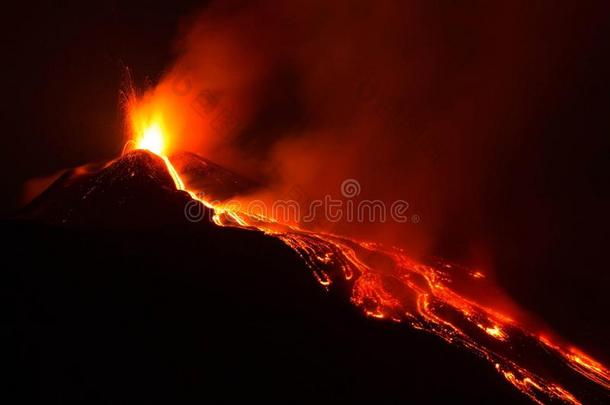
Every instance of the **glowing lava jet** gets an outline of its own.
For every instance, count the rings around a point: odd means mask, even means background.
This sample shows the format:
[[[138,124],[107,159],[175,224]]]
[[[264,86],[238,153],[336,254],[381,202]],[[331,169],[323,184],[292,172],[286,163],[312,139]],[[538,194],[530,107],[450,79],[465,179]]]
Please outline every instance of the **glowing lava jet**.
[[[512,385],[537,403],[560,402],[576,404],[582,402],[607,400],[610,392],[610,373],[607,368],[579,350],[552,342],[546,337],[528,330],[514,320],[459,293],[459,286],[485,282],[484,274],[439,260],[425,264],[413,260],[402,250],[331,234],[310,231],[279,223],[270,219],[252,216],[203,199],[187,188],[166,154],[169,139],[160,120],[142,120],[135,111],[131,111],[134,148],[148,150],[162,157],[178,188],[187,192],[214,212],[213,218],[217,225],[260,231],[279,239],[295,251],[306,263],[322,286],[329,289],[333,284],[344,286],[351,292],[350,300],[368,316],[393,322],[429,332],[448,342],[463,347],[489,362]]]
[[[155,154],[160,156],[164,156],[164,146],[165,146],[163,133],[161,128],[159,124],[154,123],[144,130],[142,135],[136,142],[136,149],[142,149],[147,150]]]

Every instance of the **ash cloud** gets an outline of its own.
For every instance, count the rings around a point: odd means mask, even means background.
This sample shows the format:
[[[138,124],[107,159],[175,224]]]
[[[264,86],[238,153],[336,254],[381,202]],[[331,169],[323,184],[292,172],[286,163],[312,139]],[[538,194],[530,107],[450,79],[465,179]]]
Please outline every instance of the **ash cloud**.
[[[576,53],[574,42],[562,45],[556,36],[569,38],[579,29],[564,26],[579,10],[549,10],[526,2],[495,3],[477,2],[434,4],[424,1],[389,2],[357,1],[232,1],[211,3],[184,26],[176,46],[178,58],[158,86],[144,96],[154,107],[163,110],[174,137],[174,149],[194,151],[266,185],[257,195],[243,197],[270,200],[289,197],[294,191],[308,199],[340,195],[340,184],[346,179],[357,179],[362,189],[360,198],[386,201],[407,200],[410,212],[422,219],[417,223],[318,224],[327,230],[402,245],[415,254],[433,253],[449,241],[459,240],[457,256],[466,256],[484,266],[492,252],[483,241],[490,225],[486,220],[489,193],[494,191],[494,179],[523,141],[524,131],[560,82],[554,70],[569,65],[564,53]]]

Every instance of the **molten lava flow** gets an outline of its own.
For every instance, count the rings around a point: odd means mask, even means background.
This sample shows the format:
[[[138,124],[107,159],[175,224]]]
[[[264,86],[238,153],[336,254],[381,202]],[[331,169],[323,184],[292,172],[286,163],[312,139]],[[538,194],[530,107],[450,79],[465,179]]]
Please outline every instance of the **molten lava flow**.
[[[311,269],[322,286],[328,288],[333,284],[345,285],[351,292],[351,301],[368,316],[400,323],[435,334],[447,342],[457,344],[468,349],[494,365],[495,369],[515,387],[538,403],[557,401],[576,404],[583,401],[571,392],[582,393],[587,400],[588,390],[599,390],[606,396],[610,390],[610,371],[600,363],[579,351],[562,347],[526,329],[514,320],[462,296],[456,286],[485,278],[483,274],[441,261],[431,264],[423,264],[410,259],[403,250],[329,234],[308,231],[235,212],[227,212],[221,207],[216,211],[215,220],[219,225],[258,230],[278,238],[296,251]]]
[[[559,401],[576,404],[587,398],[592,391],[607,395],[610,390],[610,372],[600,363],[580,351],[553,343],[547,338],[527,330],[515,321],[460,294],[457,287],[462,284],[485,282],[485,274],[440,261],[429,264],[414,261],[403,250],[325,233],[314,232],[278,223],[266,218],[254,217],[222,205],[206,201],[187,189],[171,162],[164,154],[167,138],[160,123],[154,120],[142,122],[134,120],[134,148],[146,149],[158,155],[164,160],[177,188],[186,192],[212,210],[214,222],[218,225],[259,231],[280,239],[303,259],[323,288],[329,288],[333,284],[345,286],[351,293],[350,301],[368,316],[406,325],[429,332],[448,342],[462,346],[488,361],[509,383],[536,402]]]

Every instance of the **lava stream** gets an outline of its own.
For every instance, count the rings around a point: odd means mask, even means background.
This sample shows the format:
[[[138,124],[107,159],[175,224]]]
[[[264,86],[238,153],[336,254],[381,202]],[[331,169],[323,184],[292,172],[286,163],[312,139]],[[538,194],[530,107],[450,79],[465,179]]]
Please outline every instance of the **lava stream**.
[[[216,215],[218,225],[259,230],[278,238],[298,253],[311,269],[322,286],[328,288],[333,284],[342,284],[351,291],[351,302],[358,307],[368,316],[400,323],[435,334],[449,343],[454,343],[466,348],[493,364],[494,368],[516,388],[538,403],[557,401],[576,404],[582,402],[571,391],[585,392],[596,389],[601,392],[600,396],[607,396],[610,389],[610,373],[604,366],[575,349],[563,348],[536,334],[525,329],[513,320],[461,296],[449,286],[460,277],[469,277],[466,269],[440,261],[433,266],[419,263],[409,258],[402,250],[328,234],[313,232],[284,226],[240,213],[226,212],[221,209]],[[380,259],[387,261],[390,265],[376,266]],[[563,386],[568,384],[570,391]]]
[[[527,330],[512,319],[462,296],[451,287],[457,282],[471,282],[484,277],[480,272],[475,272],[441,261],[428,265],[413,260],[401,249],[385,247],[375,243],[359,241],[345,237],[300,229],[294,226],[283,225],[266,218],[254,217],[205,200],[186,188],[178,173],[163,152],[163,144],[156,131],[148,131],[136,144],[137,148],[148,149],[162,157],[179,190],[183,190],[212,210],[214,222],[218,225],[259,231],[279,239],[296,252],[305,262],[321,285],[327,289],[339,284],[350,291],[350,300],[368,316],[410,326],[433,334],[448,342],[462,346],[486,360],[512,385],[537,403],[557,401],[576,404],[589,399],[608,398],[610,390],[610,372],[603,365],[576,349],[563,347],[542,336]]]

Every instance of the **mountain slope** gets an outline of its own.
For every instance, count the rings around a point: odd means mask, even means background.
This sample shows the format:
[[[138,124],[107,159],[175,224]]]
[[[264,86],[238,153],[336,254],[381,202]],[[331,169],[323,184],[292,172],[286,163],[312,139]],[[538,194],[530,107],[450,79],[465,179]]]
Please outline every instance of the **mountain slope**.
[[[220,401],[267,400],[281,402],[329,400],[338,403],[395,403],[451,401],[524,402],[524,398],[491,370],[490,366],[457,347],[445,345],[434,337],[404,327],[367,319],[345,299],[344,291],[323,291],[299,257],[280,241],[256,232],[218,227],[205,220],[194,224],[184,218],[184,204],[190,201],[187,194],[176,190],[160,159],[146,152],[135,152],[96,170],[72,172],[65,175],[15,219],[2,222],[6,265],[1,273],[0,286],[3,298],[2,333],[6,338],[3,366],[10,376],[1,392],[16,401],[64,402],[74,400],[93,402]]]

